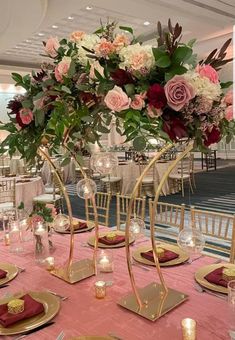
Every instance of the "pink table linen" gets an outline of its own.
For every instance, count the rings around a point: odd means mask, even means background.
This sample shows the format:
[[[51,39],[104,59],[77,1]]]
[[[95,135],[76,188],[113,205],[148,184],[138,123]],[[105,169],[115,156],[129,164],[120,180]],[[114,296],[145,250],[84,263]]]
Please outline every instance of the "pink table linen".
[[[189,300],[184,303],[155,322],[151,322],[128,311],[118,306],[117,301],[131,290],[125,258],[125,248],[114,249],[113,252],[115,269],[113,286],[107,288],[107,297],[103,300],[95,299],[93,287],[96,278],[92,277],[73,285],[68,284],[50,274],[44,269],[36,265],[34,261],[32,244],[27,243],[24,255],[9,254],[9,247],[0,244],[1,252],[1,261],[7,261],[26,268],[25,272],[21,273],[5,288],[0,289],[0,295],[22,291],[50,289],[70,298],[61,302],[61,309],[58,315],[54,318],[55,324],[34,334],[26,336],[28,340],[54,340],[63,329],[66,336],[65,339],[72,335],[106,335],[112,332],[124,340],[182,340],[180,323],[183,318],[194,318],[197,322],[198,340],[229,340],[228,329],[229,329],[227,303],[226,301],[211,295],[197,292],[194,288],[194,274],[196,270],[204,265],[214,263],[215,259],[206,256],[192,263],[173,267],[163,268],[164,277],[168,286],[189,295]],[[69,236],[53,235],[53,242],[57,248],[53,255],[58,264],[66,260],[69,252]],[[94,233],[75,234],[75,257],[80,259],[92,256],[92,249],[81,245]],[[145,271],[140,267],[134,266],[138,286],[142,287],[153,281],[159,281],[154,267],[149,271]],[[7,340],[13,337],[2,337]],[[131,249],[138,248],[138,244]]]
[[[34,177],[36,178],[32,178],[30,182],[20,183],[16,183],[16,208],[22,202],[24,202],[25,209],[29,212],[33,211],[33,198],[44,193],[44,185],[42,181],[41,177]],[[21,180],[23,178],[17,178],[17,180]]]

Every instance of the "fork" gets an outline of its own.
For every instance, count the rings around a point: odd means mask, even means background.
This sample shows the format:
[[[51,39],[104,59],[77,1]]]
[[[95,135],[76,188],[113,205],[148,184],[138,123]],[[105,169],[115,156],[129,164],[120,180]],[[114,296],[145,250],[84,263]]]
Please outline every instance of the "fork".
[[[18,268],[20,273],[27,271],[25,270],[27,269],[17,266],[17,268]]]
[[[143,270],[148,271],[152,270],[151,269],[140,264],[134,261],[130,262],[132,263],[132,265],[136,266],[142,269]]]
[[[58,297],[63,301],[67,299],[69,298],[66,296],[61,295],[53,291],[49,290],[47,290],[48,292]]]
[[[190,259],[184,263],[189,264],[190,264],[195,261],[205,256],[206,255],[202,255],[198,256],[199,257],[192,259]]]
[[[111,332],[107,334],[112,338],[116,340],[124,340],[122,338]]]
[[[216,293],[205,288],[204,288],[198,284],[196,282],[194,286],[195,290],[196,290],[200,293],[205,293],[215,296],[224,300],[227,300],[227,297],[218,293]]]
[[[65,336],[65,334],[62,330],[57,337],[56,340],[63,340]]]

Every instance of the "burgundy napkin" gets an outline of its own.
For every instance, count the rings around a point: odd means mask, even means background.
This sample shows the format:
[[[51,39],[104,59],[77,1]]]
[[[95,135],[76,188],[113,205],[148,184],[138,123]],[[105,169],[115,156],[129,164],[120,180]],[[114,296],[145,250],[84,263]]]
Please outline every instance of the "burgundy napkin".
[[[111,240],[112,239],[107,238],[107,236],[104,236],[99,238],[99,242],[106,245],[116,245],[121,243],[125,241],[125,236],[120,235],[116,235],[116,237]]]
[[[176,253],[169,250],[165,250],[164,253],[164,255],[159,258],[159,263],[164,263],[170,261],[179,257],[179,254],[176,254]],[[146,259],[150,261],[154,262],[153,251],[151,250],[146,252],[141,252],[141,256]]]
[[[7,276],[7,272],[1,269],[0,270],[0,279],[2,279],[6,277]]]
[[[37,315],[43,312],[44,312],[44,307],[42,303],[38,302],[31,297],[31,296],[27,294],[21,298],[25,303],[24,307],[24,311],[18,314],[14,314],[8,313],[8,311],[7,304],[0,305],[0,322],[3,327],[7,327],[12,325],[19,321],[24,320]]]
[[[228,283],[229,282],[224,279],[223,278],[223,269],[226,267],[220,267],[211,272],[204,277],[208,282],[225,287],[227,287]]]
[[[79,230],[86,229],[88,227],[86,222],[82,222],[78,221],[79,222],[73,225],[74,229],[74,231]],[[70,228],[69,229],[70,231]]]

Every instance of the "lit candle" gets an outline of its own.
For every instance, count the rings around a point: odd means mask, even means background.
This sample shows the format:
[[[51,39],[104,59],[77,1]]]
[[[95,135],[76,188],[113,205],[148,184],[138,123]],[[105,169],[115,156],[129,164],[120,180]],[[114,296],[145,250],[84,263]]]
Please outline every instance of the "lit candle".
[[[55,262],[54,257],[48,257],[45,259],[46,265],[46,269],[50,271],[50,270],[54,270],[54,266]]]
[[[19,227],[18,222],[12,222],[11,225],[10,229],[12,233],[13,232],[19,232]]]
[[[4,238],[5,244],[7,247],[10,243],[9,234],[7,234],[9,233],[5,234]]]
[[[99,263],[100,265],[100,269],[103,271],[112,271],[112,265],[109,259],[106,255],[102,255],[104,256],[100,259]]]
[[[37,223],[36,227],[35,228],[35,235],[41,235],[45,233],[46,232],[45,225],[44,227],[43,223],[39,223],[41,222]]]
[[[183,337],[184,340],[195,340],[196,338],[196,321],[192,319],[188,318],[184,319],[181,322]]]
[[[98,281],[96,282],[95,283],[95,294],[96,298],[101,299],[103,299],[106,295],[106,283],[103,281]]]

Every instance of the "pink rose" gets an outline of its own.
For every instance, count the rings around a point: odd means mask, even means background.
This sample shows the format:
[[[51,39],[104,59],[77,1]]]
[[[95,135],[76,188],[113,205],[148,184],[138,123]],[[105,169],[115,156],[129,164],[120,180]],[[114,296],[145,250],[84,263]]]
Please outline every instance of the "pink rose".
[[[70,41],[77,42],[81,41],[84,37],[85,36],[85,32],[81,31],[77,31],[73,32],[70,36]]]
[[[95,74],[95,71],[93,70],[97,70],[101,76],[104,76],[104,69],[97,60],[96,62],[95,60],[95,62],[91,64],[90,71],[89,75],[90,79],[95,79],[97,78]]]
[[[104,38],[102,38],[99,43],[95,46],[95,54],[100,57],[104,57],[104,58],[108,56],[114,52],[115,51],[115,47],[112,42],[111,42]]]
[[[104,101],[107,107],[113,111],[119,112],[123,110],[125,110],[129,108],[131,99],[129,98],[128,97],[126,93],[119,87],[118,86],[114,86],[114,88],[108,92],[104,99]]]
[[[163,112],[162,109],[157,109],[153,106],[152,105],[148,105],[147,108],[147,115],[151,118],[156,118],[162,115]]]
[[[223,102],[227,104],[228,105],[232,105],[233,103],[233,91],[231,90],[229,90],[225,95],[223,99]]]
[[[45,51],[50,57],[55,58],[57,55],[58,54],[57,51],[60,46],[58,39],[52,37],[48,39],[44,48]]]
[[[192,85],[187,82],[184,77],[179,75],[176,75],[166,83],[165,87],[164,87],[168,105],[173,109],[177,111],[181,110],[195,95]]]
[[[205,77],[209,79],[211,82],[216,84],[219,83],[219,77],[217,72],[212,66],[208,65],[197,65],[196,69],[196,73],[197,71],[201,77]]]
[[[20,118],[23,124],[27,125],[30,124],[33,119],[33,114],[31,110],[27,108],[22,108],[19,112]]]
[[[225,109],[225,116],[226,120],[230,121],[233,120],[233,106],[231,105],[229,106]]]
[[[66,76],[70,67],[71,62],[71,58],[69,57],[63,57],[60,63],[56,66],[55,71],[55,77],[57,81],[62,82],[63,80],[63,76]]]
[[[137,94],[133,97],[135,98],[132,100],[130,105],[131,107],[132,108],[136,110],[141,110],[145,105],[145,100],[144,102],[143,98],[141,94]]]
[[[54,205],[55,204],[52,204],[48,203],[47,205],[46,203],[46,208],[50,209],[51,210],[51,214],[54,219],[57,214],[57,211]]]
[[[128,36],[124,34],[117,34],[113,42],[113,44],[116,50],[119,51],[120,51],[120,49],[126,46],[130,45],[130,40]]]

